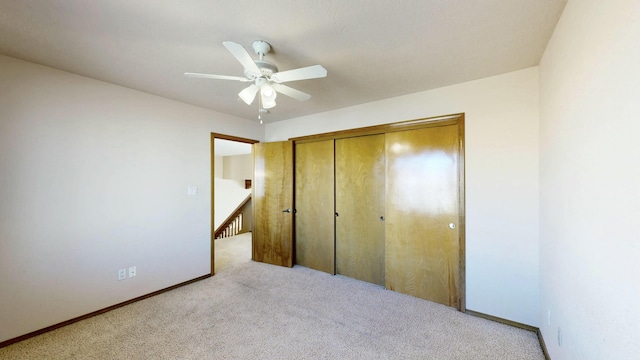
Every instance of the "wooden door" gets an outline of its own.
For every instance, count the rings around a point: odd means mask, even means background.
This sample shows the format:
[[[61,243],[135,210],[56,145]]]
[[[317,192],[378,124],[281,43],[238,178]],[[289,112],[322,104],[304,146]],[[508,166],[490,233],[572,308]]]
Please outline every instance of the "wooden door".
[[[385,149],[384,145],[385,141],[384,134],[340,139],[335,141],[336,167],[336,273],[380,285],[384,285],[384,248],[385,224],[383,220],[385,203],[384,195]]]
[[[329,140],[296,144],[295,149],[295,253],[296,264],[335,275],[335,245],[334,238],[335,234],[334,215],[334,140]]]
[[[386,133],[387,178],[385,258],[385,285],[389,289],[443,304],[460,308],[460,287],[459,198],[459,138],[457,124],[396,132]]]
[[[253,214],[254,220],[252,257],[254,261],[289,267],[293,266],[292,220],[293,215],[292,204],[293,188],[292,184],[293,176],[293,148],[291,140],[284,142],[262,143],[253,144],[253,153],[254,179],[252,190]]]

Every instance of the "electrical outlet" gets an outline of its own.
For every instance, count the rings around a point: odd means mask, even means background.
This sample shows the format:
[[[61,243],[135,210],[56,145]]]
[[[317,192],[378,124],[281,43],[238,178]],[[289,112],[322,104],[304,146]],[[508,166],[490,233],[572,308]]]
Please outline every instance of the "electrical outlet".
[[[118,280],[122,280],[126,279],[127,275],[126,274],[126,269],[123,268],[118,270]]]
[[[128,276],[131,277],[135,277],[136,275],[136,266],[131,266],[130,268],[129,266],[128,272]]]

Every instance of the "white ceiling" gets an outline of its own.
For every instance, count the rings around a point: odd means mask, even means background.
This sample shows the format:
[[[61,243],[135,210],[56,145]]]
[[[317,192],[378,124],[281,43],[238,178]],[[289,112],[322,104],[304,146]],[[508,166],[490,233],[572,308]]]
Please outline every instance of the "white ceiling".
[[[252,150],[251,144],[228,140],[216,138],[214,140],[214,152],[215,156],[230,156],[251,154]]]
[[[250,106],[237,99],[237,93],[247,85],[243,82],[186,78],[183,72],[198,72],[242,76],[242,67],[221,44],[227,40],[242,44],[252,55],[251,42],[260,38],[272,44],[272,52],[265,58],[277,65],[281,71],[318,64],[324,65],[328,72],[327,78],[286,83],[290,86],[313,95],[309,101],[301,102],[279,95],[277,105],[264,119],[268,123],[440,87],[513,71],[537,65],[567,0],[282,0],[260,1],[236,0],[110,0],[98,1],[76,0],[0,0],[0,53],[244,118],[257,121],[257,102]]]

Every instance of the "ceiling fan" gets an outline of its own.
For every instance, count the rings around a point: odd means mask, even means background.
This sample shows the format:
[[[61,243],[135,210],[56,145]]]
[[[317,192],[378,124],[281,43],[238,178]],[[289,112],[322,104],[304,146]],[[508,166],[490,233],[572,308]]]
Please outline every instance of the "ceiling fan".
[[[287,82],[326,77],[328,71],[320,65],[316,65],[279,72],[277,66],[264,60],[264,56],[271,50],[270,44],[262,40],[255,40],[252,45],[255,53],[259,56],[259,60],[253,60],[243,46],[230,41],[224,41],[223,44],[227,49],[244,67],[244,76],[234,76],[207,74],[187,72],[183,75],[190,77],[226,80],[232,80],[244,82],[252,82],[252,84],[238,93],[239,97],[249,105],[253,102],[258,92],[260,92],[259,101],[259,111],[262,112],[274,107],[277,92],[298,100],[303,101],[310,99],[311,95],[282,84]]]

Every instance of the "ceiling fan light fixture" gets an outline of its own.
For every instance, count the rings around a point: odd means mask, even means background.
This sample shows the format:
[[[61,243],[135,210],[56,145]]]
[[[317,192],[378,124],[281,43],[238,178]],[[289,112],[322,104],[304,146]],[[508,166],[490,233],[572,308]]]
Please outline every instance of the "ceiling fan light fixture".
[[[262,85],[260,90],[262,103],[263,107],[267,109],[272,108],[276,105],[275,100],[277,96],[277,94],[274,88],[270,85],[266,83]]]
[[[277,94],[275,90],[272,86],[268,84],[264,84],[261,88],[261,93],[263,97],[263,100],[267,100],[267,99],[271,100],[275,100]]]
[[[263,101],[262,106],[266,109],[270,109],[276,106],[276,102],[274,101],[267,102]]]
[[[255,85],[250,85],[250,86],[242,90],[238,95],[246,104],[250,105],[253,101],[259,88]]]
[[[249,97],[246,93],[241,92],[237,95],[239,95],[240,99],[244,101],[247,105],[250,105],[252,103],[253,99],[254,98]]]

